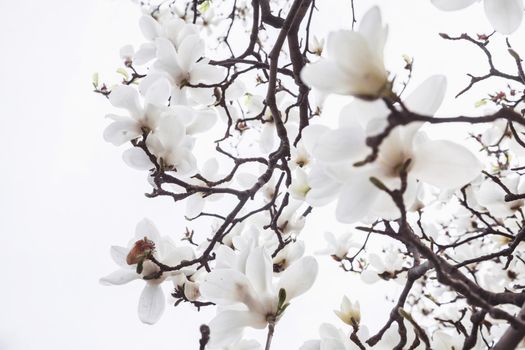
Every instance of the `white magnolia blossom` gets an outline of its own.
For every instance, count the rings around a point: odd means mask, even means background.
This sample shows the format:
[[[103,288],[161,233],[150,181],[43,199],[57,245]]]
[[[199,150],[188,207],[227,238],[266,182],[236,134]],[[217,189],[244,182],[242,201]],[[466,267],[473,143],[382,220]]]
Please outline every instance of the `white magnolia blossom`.
[[[361,272],[361,279],[366,283],[372,284],[382,279],[388,280],[389,279],[404,280],[403,276],[405,275],[404,260],[403,256],[395,249],[389,249],[384,251],[381,255],[374,253],[369,254],[368,259],[369,264],[366,269]]]
[[[357,100],[341,111],[339,129],[333,130],[321,125],[311,125],[304,129],[303,137],[306,148],[317,162],[318,169],[309,173],[309,190],[305,200],[314,206],[324,205],[333,198],[338,197],[336,215],[339,222],[352,223],[368,217],[372,220],[377,217],[394,218],[400,213],[389,196],[369,180],[373,177],[389,188],[394,189],[400,187],[400,170],[407,165],[407,189],[404,194],[406,207],[410,208],[416,200],[420,181],[443,190],[459,188],[474,179],[481,170],[481,163],[471,152],[462,146],[446,140],[431,140],[422,129],[423,123],[414,123],[394,128],[381,144],[376,161],[357,168],[354,164],[364,158],[370,151],[365,142],[369,125],[374,124],[371,128],[375,130],[377,124],[384,124],[388,112],[382,101],[369,102]],[[406,99],[405,104],[409,110],[426,115],[434,115],[443,100],[446,82],[443,76],[435,76],[426,80]],[[364,109],[357,109],[355,104],[368,106]],[[443,172],[450,176],[442,176]]]
[[[353,240],[353,234],[350,232],[345,232],[337,235],[337,236],[330,232],[324,232],[324,238],[327,244],[325,248],[318,251],[317,254],[326,254],[331,256],[338,260],[342,260],[347,257],[348,252],[352,248],[358,248],[361,246]]]
[[[151,250],[154,257],[160,262],[169,265],[177,266],[182,260],[190,260],[194,258],[194,254],[192,249],[188,247],[177,247],[169,237],[161,237],[158,231],[152,222],[148,219],[144,219],[137,224],[134,237],[129,243],[127,247],[116,246],[112,246],[110,251],[112,259],[119,267],[119,269],[108,275],[100,279],[100,283],[104,285],[122,285],[137,279],[143,279],[146,283],[139,300],[138,309],[138,314],[141,321],[147,324],[153,324],[157,322],[163,314],[166,303],[166,299],[160,284],[171,276],[175,276],[182,273],[192,273],[191,269],[169,273],[163,273],[160,277],[144,279],[144,277],[152,275],[160,270],[158,266],[149,260],[143,260],[139,262],[136,260],[141,260],[142,249],[137,250],[139,242],[144,242],[148,243],[147,248]],[[142,265],[142,271],[138,271],[137,263]]]
[[[523,16],[524,6],[523,0],[483,0],[485,13],[489,21],[495,30],[503,34],[510,34],[517,30],[521,24]],[[431,0],[432,3],[438,8],[444,11],[454,11],[463,9],[480,0]]]
[[[156,130],[159,122],[161,113],[166,110],[170,91],[169,83],[165,80],[159,78],[146,92],[144,98],[144,106],[142,106],[140,96],[138,92],[134,87],[126,85],[119,85],[113,88],[109,96],[110,103],[115,107],[127,110],[129,116],[122,116],[111,114],[106,116],[114,121],[106,127],[103,135],[105,140],[117,146],[119,146],[125,143],[141,136],[145,130]]]
[[[279,316],[279,308],[294,298],[304,293],[312,286],[317,274],[317,262],[311,257],[305,257],[298,260],[287,268],[280,276],[277,282],[273,282],[273,264],[269,254],[264,248],[260,247],[252,250],[246,259],[245,274],[233,268],[216,268],[207,276],[200,289],[204,298],[213,302],[220,306],[218,314],[209,324],[211,331],[210,341],[213,347],[226,345],[240,338],[245,327],[260,329],[265,328],[272,317],[276,320]],[[280,289],[285,291],[286,297],[280,301]]]
[[[488,178],[484,180],[475,193],[475,197],[478,203],[487,209],[493,215],[498,218],[504,218],[512,215],[523,206],[524,202],[523,199],[521,199],[510,201],[505,201],[506,194],[503,188],[494,182],[494,180]],[[503,174],[498,178],[507,189],[516,194],[525,192],[525,181],[519,179],[521,177],[514,174]]]
[[[189,85],[218,83],[224,79],[225,75],[224,69],[208,64],[209,59],[202,59],[205,49],[203,40],[197,35],[191,35],[184,37],[177,50],[170,40],[164,38],[160,38],[155,39],[156,49],[156,60],[153,64],[149,73],[141,82],[139,86],[140,90],[145,91],[155,82],[160,79],[167,79],[171,85],[171,104],[181,104],[186,105],[191,102],[206,105],[212,104],[215,100],[212,88],[194,88]]]
[[[326,57],[304,67],[301,73],[302,80],[309,86],[326,93],[335,93],[345,95],[351,95],[368,99],[374,99],[388,93],[389,88],[388,73],[384,66],[384,60],[383,53],[388,31],[386,26],[383,26],[379,8],[374,7],[368,11],[360,22],[357,32],[346,30],[335,31],[328,35],[326,47]]]
[[[334,310],[335,314],[345,323],[352,326],[357,328],[359,324],[361,319],[361,315],[359,301],[351,302],[347,296],[343,296],[343,298],[340,306],[340,310]]]
[[[155,58],[156,54],[156,49],[155,40],[158,38],[163,38],[168,39],[177,50],[186,36],[198,34],[198,27],[192,24],[187,23],[180,18],[172,16],[169,20],[163,21],[161,23],[149,15],[143,15],[139,21],[139,25],[143,35],[149,42],[142,44],[132,58],[133,63],[140,65],[144,64]]]

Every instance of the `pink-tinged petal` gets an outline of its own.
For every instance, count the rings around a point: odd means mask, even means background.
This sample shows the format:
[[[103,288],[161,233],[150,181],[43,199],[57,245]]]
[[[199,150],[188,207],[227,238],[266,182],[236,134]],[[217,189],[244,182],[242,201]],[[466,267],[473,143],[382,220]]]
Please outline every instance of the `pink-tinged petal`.
[[[467,7],[479,0],[431,0],[432,4],[441,10],[446,11],[453,11],[462,9]]]
[[[125,163],[129,166],[134,169],[141,170],[148,170],[154,167],[150,159],[143,149],[135,147],[128,149],[123,153],[122,157]]]
[[[210,130],[215,124],[217,120],[217,114],[215,110],[209,109],[204,110],[196,112],[195,118],[191,124],[187,126],[187,133],[191,135],[198,133],[204,132]]]
[[[445,76],[441,75],[434,75],[427,79],[416,88],[407,98],[404,102],[407,108],[413,112],[429,116],[433,116],[437,112],[443,101],[446,93],[447,81]]]
[[[139,301],[138,308],[138,312],[139,318],[142,322],[150,325],[155,324],[159,320],[163,313],[165,308],[166,302],[163,291],[159,284],[155,284],[147,283],[142,292]]]
[[[215,318],[210,321],[209,326],[211,331],[210,338],[210,346],[214,348],[221,348],[230,345],[241,338],[244,327],[251,327],[259,329],[266,327],[267,323],[263,315],[248,311],[226,310],[225,311],[219,312]]]
[[[118,246],[111,246],[110,250],[110,254],[112,259],[115,263],[121,267],[125,268],[129,267],[126,261],[126,257],[129,252],[129,248]]]
[[[308,257],[304,257],[290,265],[282,274],[277,285],[277,290],[284,289],[286,292],[286,302],[304,293],[310,289],[315,281],[318,271],[318,265],[316,261],[313,257],[309,256]]]
[[[114,119],[114,121],[106,127],[103,133],[103,137],[105,141],[109,142],[116,146],[119,146],[127,142],[137,138],[141,136],[142,132],[136,120],[128,117],[121,117],[109,115],[107,117]]]
[[[140,18],[139,22],[139,26],[145,38],[151,41],[152,41],[159,36],[162,30],[160,23],[156,21],[153,17],[146,15],[145,15]]]
[[[349,94],[352,92],[351,85],[347,79],[344,71],[333,62],[323,59],[321,59],[316,62],[305,66],[301,72],[301,80],[307,85],[323,92],[333,92],[341,94]]]
[[[139,278],[140,277],[134,270],[130,269],[120,269],[104,277],[99,280],[102,285],[110,286],[111,285],[122,285]]]
[[[447,189],[458,188],[468,183],[478,176],[482,169],[482,165],[478,159],[468,150],[464,147],[449,141],[442,140],[434,141],[428,141],[420,144],[415,149],[413,155],[413,165],[410,171],[411,174],[422,181],[435,186],[441,189]]]
[[[122,108],[127,110],[134,119],[141,119],[143,115],[143,110],[140,101],[138,91],[134,87],[126,85],[116,85],[111,91],[109,95],[109,100],[112,105],[118,108]]]
[[[517,30],[521,23],[523,18],[524,4],[523,0],[485,0],[484,2],[485,12],[488,19],[494,29],[500,33],[507,35],[512,33]]]
[[[142,239],[145,237],[154,242],[157,243],[159,242],[161,238],[159,233],[153,222],[149,219],[148,218],[144,218],[136,225],[135,232],[135,239],[138,240]]]
[[[251,251],[246,263],[246,275],[257,292],[261,295],[268,294],[272,285],[273,267],[272,261],[269,255],[265,252],[264,248],[260,247]]]
[[[177,51],[178,61],[181,68],[184,72],[190,72],[193,65],[200,58],[204,55],[204,41],[197,35],[191,35],[183,39]]]
[[[168,103],[169,98],[171,94],[171,86],[168,80],[161,78],[150,85],[145,94],[145,101],[147,104],[151,104],[159,107],[166,106]]]

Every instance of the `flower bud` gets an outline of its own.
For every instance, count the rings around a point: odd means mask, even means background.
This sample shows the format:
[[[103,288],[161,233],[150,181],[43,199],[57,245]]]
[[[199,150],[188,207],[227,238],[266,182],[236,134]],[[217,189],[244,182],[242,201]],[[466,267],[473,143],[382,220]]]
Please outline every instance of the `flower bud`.
[[[354,304],[344,295],[341,303],[340,310],[334,310],[335,314],[345,323],[355,328],[359,326],[361,314],[360,316],[360,306],[357,300]]]

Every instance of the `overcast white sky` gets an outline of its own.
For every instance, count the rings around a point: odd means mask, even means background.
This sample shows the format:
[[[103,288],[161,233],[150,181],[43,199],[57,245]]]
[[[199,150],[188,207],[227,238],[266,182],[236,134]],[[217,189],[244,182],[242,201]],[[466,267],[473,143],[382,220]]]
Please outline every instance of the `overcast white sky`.
[[[101,136],[106,123],[103,116],[110,110],[107,101],[91,92],[90,80],[92,72],[113,72],[119,63],[118,50],[124,43],[140,44],[141,37],[137,23],[140,12],[128,1],[89,0],[6,1],[0,2],[0,99],[1,103],[0,154],[0,245],[3,267],[0,285],[0,350],[85,349],[142,349],[146,346],[160,350],[197,348],[198,326],[213,317],[211,310],[193,314],[189,307],[168,308],[160,322],[153,327],[140,324],[136,314],[136,306],[142,286],[142,281],[119,287],[101,287],[97,279],[116,268],[108,255],[110,244],[125,245],[139,220],[149,216],[164,234],[179,233],[185,228],[181,218],[181,208],[164,199],[148,200],[142,194],[148,189],[144,174],[127,168],[120,159],[122,150],[105,143]],[[479,91],[468,94],[459,102],[450,99],[466,82],[464,72],[481,73],[486,68],[484,59],[478,54],[469,61],[465,59],[476,50],[442,40],[435,33],[489,32],[490,28],[479,4],[458,13],[440,13],[426,0],[360,0],[355,2],[359,14],[375,3],[380,3],[391,29],[387,53],[389,68],[399,71],[402,64],[400,55],[405,53],[416,57],[415,83],[434,73],[452,74],[451,87],[443,113],[452,113],[462,110],[474,113],[473,102],[482,96]],[[332,310],[338,306],[343,293],[360,300],[365,324],[376,326],[386,317],[380,286],[362,286],[358,279],[344,274],[326,257],[321,257],[322,274],[310,294],[296,301],[278,325],[275,339],[276,349],[295,349],[306,339],[317,337],[317,326],[324,321],[337,323]],[[319,17],[314,27],[319,36],[331,30],[350,26],[349,0],[331,0],[318,4],[331,15]],[[311,220],[312,229],[304,234],[305,241],[316,249],[323,230],[341,231],[328,220],[318,221]],[[524,53],[523,45],[523,28],[511,38],[520,52]],[[505,65],[512,62],[507,58],[501,60]]]

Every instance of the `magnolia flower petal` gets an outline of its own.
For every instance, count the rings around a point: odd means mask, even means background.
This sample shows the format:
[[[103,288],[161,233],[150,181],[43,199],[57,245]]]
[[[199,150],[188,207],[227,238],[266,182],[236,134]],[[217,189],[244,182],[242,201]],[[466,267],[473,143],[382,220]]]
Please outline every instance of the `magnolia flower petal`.
[[[282,274],[277,285],[277,290],[284,289],[286,292],[286,302],[304,293],[311,288],[316,278],[318,270],[318,265],[316,261],[313,257],[309,256],[308,257],[304,257],[290,265]]]
[[[500,33],[508,35],[517,30],[521,23],[523,18],[524,4],[523,0],[484,0],[485,13],[493,28]]]
[[[201,293],[204,298],[220,305],[228,305],[248,301],[255,297],[256,294],[248,278],[242,273],[233,269],[216,269],[209,273],[200,287]]]
[[[156,48],[157,62],[155,63],[158,68],[163,68],[167,69],[170,74],[175,77],[185,72],[180,66],[178,62],[178,56],[176,51],[172,43],[168,40],[164,38],[157,38],[155,41]]]
[[[129,252],[129,248],[118,246],[111,246],[110,250],[110,254],[112,259],[115,263],[121,267],[128,267],[128,265],[126,261],[126,257]]]
[[[219,67],[213,66],[199,60],[192,68],[190,78],[192,84],[206,83],[210,84],[214,84],[219,83],[224,79],[226,74],[224,70]],[[229,92],[230,86],[227,91]]]
[[[99,282],[103,285],[120,285],[125,284],[141,277],[133,270],[131,269],[119,269],[108,275],[100,279]]]
[[[150,325],[155,323],[159,320],[163,313],[165,308],[166,302],[163,291],[159,284],[155,284],[147,283],[142,292],[140,296],[138,307],[138,312],[139,318],[142,322]]]
[[[142,133],[138,124],[134,119],[130,118],[123,118],[114,121],[105,128],[103,133],[103,137],[106,142],[109,142],[116,146],[119,146],[140,136]]]
[[[365,217],[369,212],[378,195],[379,191],[370,181],[367,175],[363,176],[355,177],[353,181],[342,188],[339,195],[339,198],[336,209],[336,217],[338,221],[345,223],[354,223]]]
[[[125,163],[129,166],[134,169],[141,170],[148,170],[154,167],[147,154],[145,153],[143,149],[136,147],[132,148],[128,149],[123,153],[122,157]]]
[[[156,57],[156,45],[153,43],[143,43],[139,48],[134,54],[132,58],[133,63],[136,65],[141,65],[145,64],[150,61]]]
[[[299,349],[300,350],[321,350],[321,341],[319,340],[308,340],[310,341],[306,341]]]
[[[441,105],[444,99],[446,91],[447,83],[446,77],[442,75],[435,75],[428,78],[422,83],[408,96],[404,102],[406,107],[413,112],[429,116],[433,116],[437,111]]]
[[[126,109],[130,114],[133,118],[137,119],[141,118],[143,114],[143,110],[140,101],[138,91],[134,87],[126,85],[116,85],[111,91],[109,95],[109,101],[114,107]]]
[[[151,84],[147,90],[145,95],[145,99],[146,103],[161,107],[167,105],[169,98],[171,94],[171,86],[168,80],[164,78],[161,78]]]
[[[202,211],[204,207],[206,201],[205,200],[200,193],[197,193],[193,195],[186,199],[186,207],[185,216],[189,218],[194,218],[199,215]]]
[[[140,18],[139,22],[139,26],[141,31],[145,38],[151,41],[158,37],[162,29],[160,23],[158,22],[152,17],[148,15],[144,15]]]
[[[159,122],[157,136],[161,142],[164,147],[168,149],[175,148],[180,144],[186,133],[186,128],[179,117],[175,114],[165,113],[163,118]]]
[[[384,28],[382,25],[382,20],[381,13],[378,7],[375,6],[370,9],[365,14],[360,22],[358,30],[366,39],[369,44],[374,50],[375,56],[383,58],[383,52],[387,37],[388,30],[386,26]]]
[[[350,94],[352,91],[351,86],[346,78],[344,71],[332,62],[324,59],[321,59],[316,62],[305,66],[301,72],[301,80],[307,85],[315,88],[323,92],[335,92],[341,94]]]
[[[177,51],[178,57],[178,61],[181,68],[184,72],[190,72],[192,66],[198,59],[204,55],[204,41],[197,35],[191,35],[183,39]]]
[[[419,144],[414,150],[413,166],[410,170],[411,174],[422,181],[442,189],[458,188],[468,183],[478,176],[482,169],[482,165],[478,159],[468,150],[462,146],[449,141],[443,140],[430,141]]]
[[[467,7],[479,0],[431,0],[432,4],[441,10],[446,11],[453,11],[462,9]]]
[[[144,218],[136,225],[135,232],[135,239],[139,240],[144,238],[145,237],[146,237],[150,240],[156,243],[160,241],[161,238],[159,233],[153,222],[149,219],[148,218]]]
[[[191,124],[187,126],[187,134],[193,135],[193,134],[207,131],[211,129],[215,124],[217,120],[217,113],[212,109],[206,109],[197,112],[194,120]]]
[[[256,313],[248,311],[226,310],[225,311],[219,312],[215,318],[210,321],[209,326],[211,331],[210,338],[210,346],[213,348],[220,348],[229,345],[241,338],[243,329],[246,327],[251,327],[261,329],[265,327],[267,323],[262,316]]]
[[[257,292],[263,295],[269,292],[272,285],[273,267],[272,260],[264,248],[258,247],[251,251],[246,262],[246,275]]]
[[[347,127],[352,125],[357,122],[370,134],[377,134],[385,128],[376,128],[372,130],[369,129],[369,123],[373,120],[378,119],[383,120],[386,127],[386,119],[390,112],[385,104],[382,100],[368,101],[356,99],[341,109],[339,117],[339,127]]]

